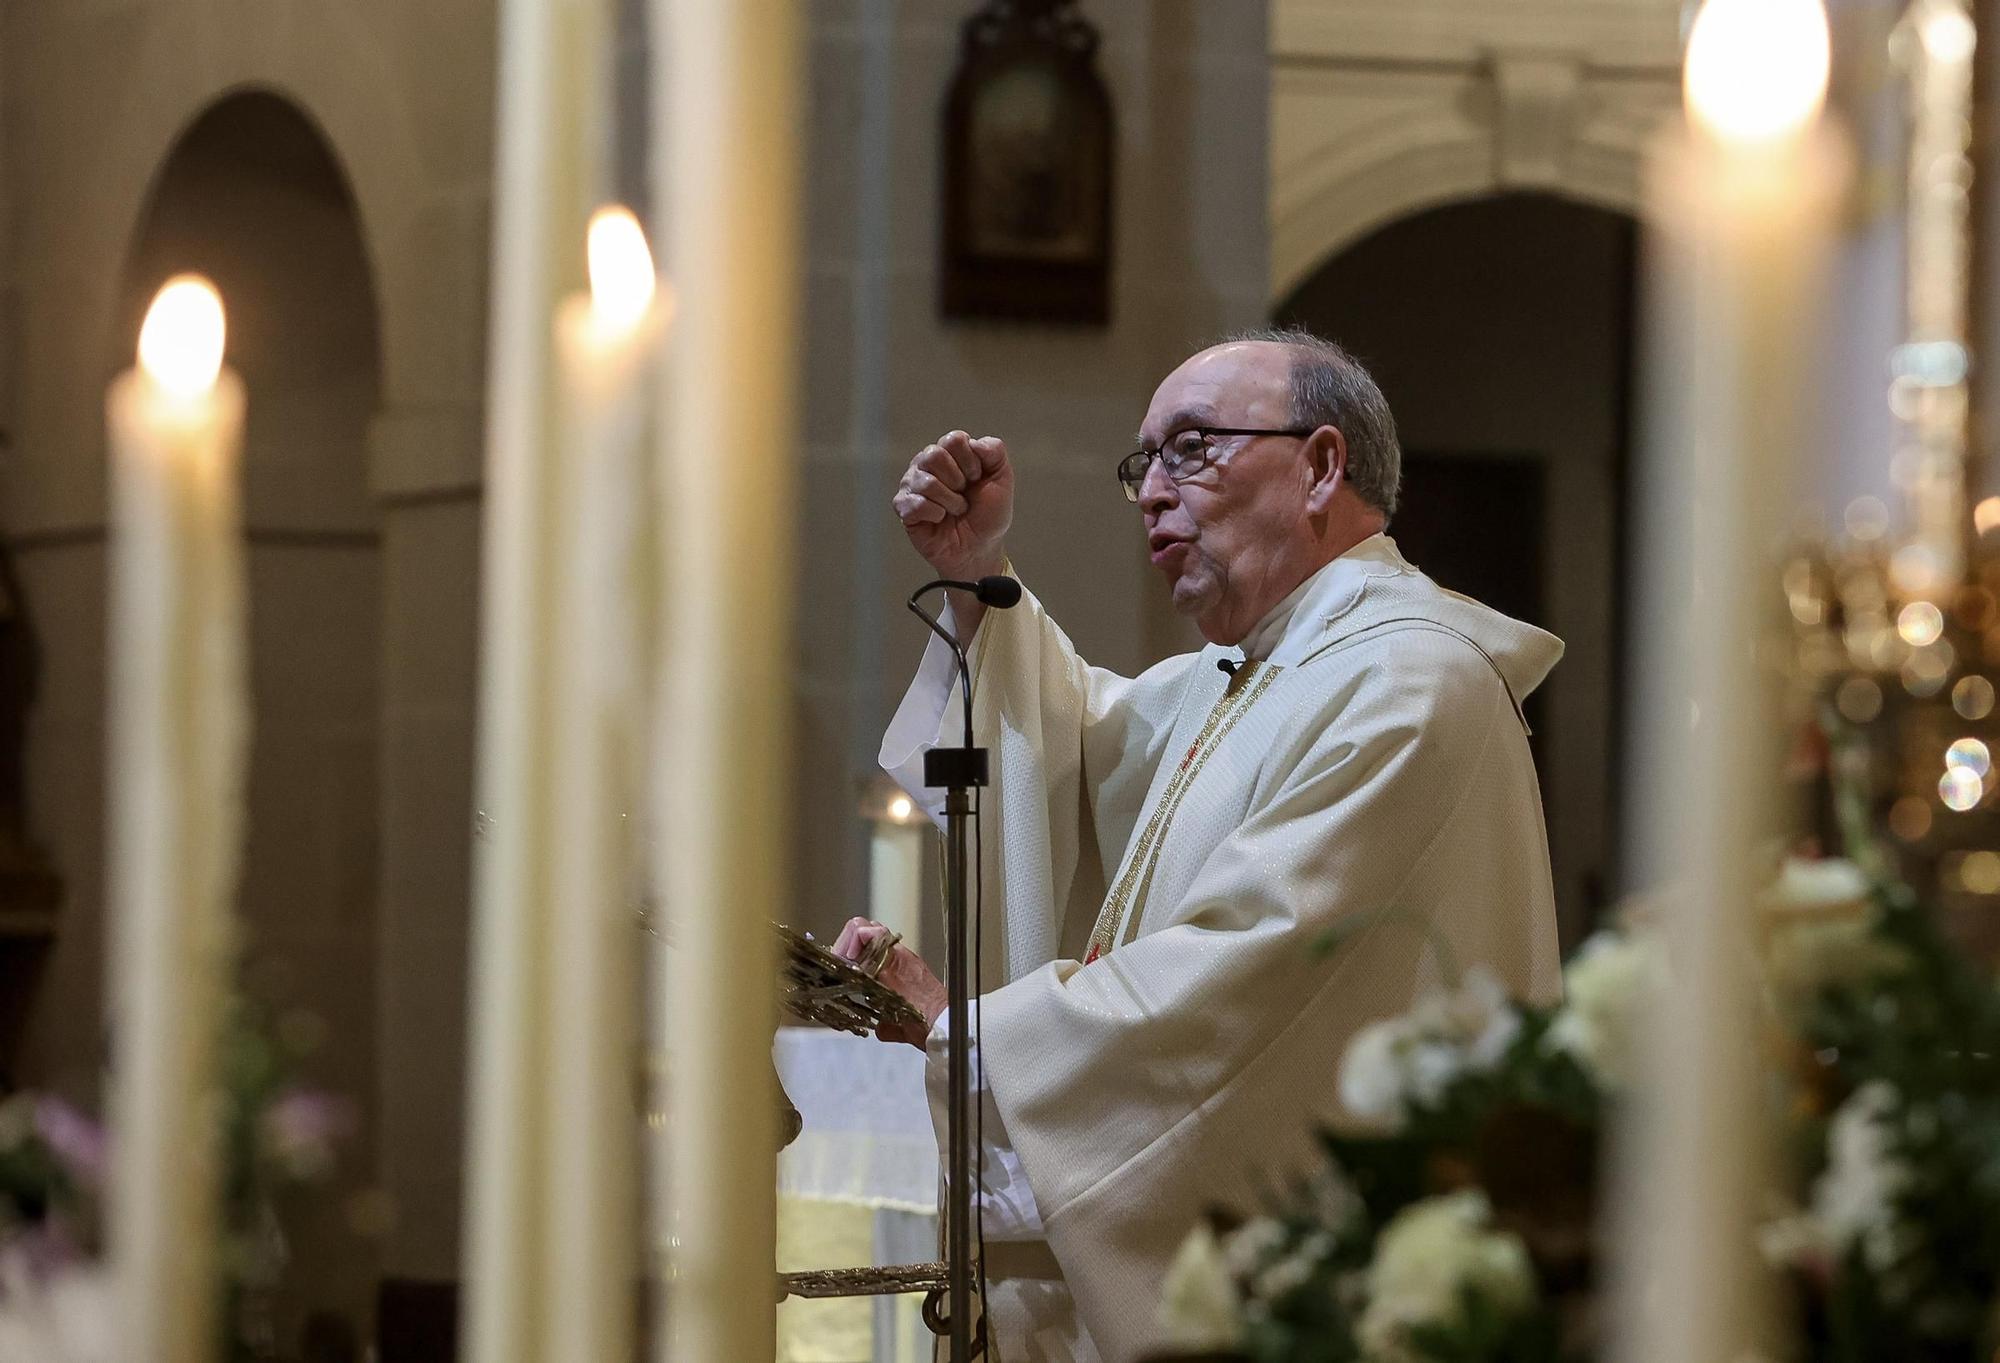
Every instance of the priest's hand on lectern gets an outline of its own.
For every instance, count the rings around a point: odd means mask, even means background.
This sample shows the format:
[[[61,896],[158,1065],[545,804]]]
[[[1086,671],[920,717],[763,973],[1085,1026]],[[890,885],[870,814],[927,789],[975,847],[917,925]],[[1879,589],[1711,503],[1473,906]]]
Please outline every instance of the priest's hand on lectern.
[[[875,978],[907,999],[923,1015],[923,1024],[887,1024],[876,1031],[879,1040],[902,1042],[923,1050],[930,1030],[947,1006],[947,990],[918,954],[898,944],[891,949]],[[875,944],[891,934],[891,929],[873,920],[857,917],[849,920],[830,948],[833,954],[857,963],[867,957]]]
[[[1005,560],[1004,539],[1013,515],[1014,477],[1003,440],[990,436],[975,438],[955,429],[925,447],[912,460],[891,502],[913,546],[940,577],[967,580],[1002,572]]]

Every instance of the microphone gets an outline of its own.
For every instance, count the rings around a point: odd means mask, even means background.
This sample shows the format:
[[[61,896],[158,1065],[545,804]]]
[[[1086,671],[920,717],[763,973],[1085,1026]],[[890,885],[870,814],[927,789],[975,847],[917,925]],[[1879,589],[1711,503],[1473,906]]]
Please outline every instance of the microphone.
[[[1004,575],[988,575],[975,581],[948,579],[938,579],[926,584],[915,592],[910,599],[914,601],[929,592],[942,588],[961,590],[973,594],[981,604],[998,609],[1006,609],[1017,605],[1022,598],[1023,590],[1017,579]]]
[[[1217,668],[1226,675],[1233,677],[1242,665],[1236,660],[1224,657],[1217,660]]]
[[[957,589],[969,592],[986,607],[997,609],[1010,609],[1020,602],[1024,591],[1017,579],[1005,575],[987,575],[974,582],[952,579],[937,579],[925,584],[912,593],[906,603],[909,610],[923,620],[929,629],[951,648],[957,665],[963,704],[964,748],[974,748],[972,730],[971,674],[962,644],[954,634],[944,628],[938,619],[917,604],[924,595],[940,589]]]

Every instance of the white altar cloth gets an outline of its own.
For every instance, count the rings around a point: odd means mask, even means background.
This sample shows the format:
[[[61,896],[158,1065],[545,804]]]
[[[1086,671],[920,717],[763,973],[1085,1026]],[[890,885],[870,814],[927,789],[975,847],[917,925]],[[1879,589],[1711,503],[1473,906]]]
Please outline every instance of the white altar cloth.
[[[773,1054],[783,1086],[805,1121],[801,1136],[778,1157],[779,1192],[784,1195],[932,1215],[937,1205],[938,1155],[924,1087],[925,1056],[913,1048],[813,1027],[789,1027],[778,1030]]]
[[[780,1028],[772,1052],[783,1085],[805,1121],[801,1137],[778,1156],[780,1270],[920,1262],[938,1258],[936,1223],[937,1149],[924,1088],[925,1057],[915,1049],[813,1027]],[[921,1297],[905,1296],[782,1302],[778,1312],[779,1363],[921,1363],[931,1357],[930,1337],[920,1318]]]

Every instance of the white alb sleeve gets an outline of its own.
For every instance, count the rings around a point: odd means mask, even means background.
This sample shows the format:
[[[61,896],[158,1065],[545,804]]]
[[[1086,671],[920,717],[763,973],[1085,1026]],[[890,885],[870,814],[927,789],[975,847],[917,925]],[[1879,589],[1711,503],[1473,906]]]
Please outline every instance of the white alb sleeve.
[[[983,1138],[978,1152],[979,1220],[986,1239],[994,1242],[1044,1240],[1046,1236],[1039,1210],[1020,1160],[1012,1146],[985,1080],[975,1040],[969,1048],[969,1066],[975,1093],[983,1113]],[[927,1038],[925,1080],[932,1120],[941,1153],[940,1169],[948,1180],[945,1155],[948,1121],[947,1065],[947,1020],[942,1014]],[[971,1000],[968,1029],[976,1039],[979,1000]]]
[[[878,763],[942,831],[944,824],[945,790],[924,785],[923,757],[926,752],[945,740],[947,727],[960,706],[956,661],[950,648],[933,633],[910,686],[886,729],[878,756]],[[955,623],[948,603],[939,619],[946,630],[955,632]],[[978,643],[976,635],[967,657],[971,661]],[[950,732],[953,741],[963,736],[955,725]]]

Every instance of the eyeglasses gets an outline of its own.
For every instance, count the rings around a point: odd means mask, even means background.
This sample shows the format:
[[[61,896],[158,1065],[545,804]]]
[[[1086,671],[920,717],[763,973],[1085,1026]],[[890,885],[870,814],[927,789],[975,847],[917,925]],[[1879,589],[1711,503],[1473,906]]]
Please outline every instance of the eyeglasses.
[[[1254,428],[1188,427],[1173,433],[1159,449],[1139,448],[1121,460],[1117,467],[1117,476],[1127,501],[1136,503],[1150,463],[1157,458],[1169,478],[1176,483],[1184,481],[1207,466],[1214,441],[1217,437],[1269,435],[1299,437],[1310,436],[1317,427],[1276,429]]]

